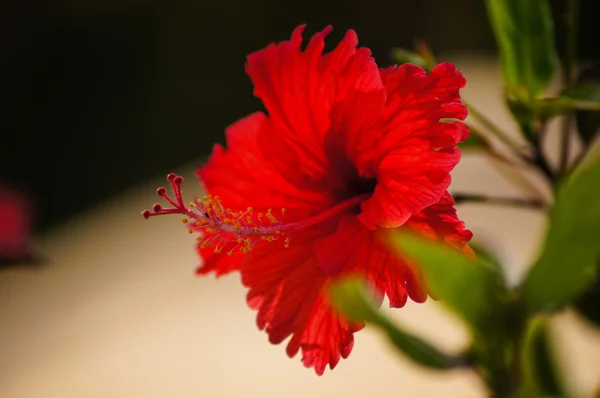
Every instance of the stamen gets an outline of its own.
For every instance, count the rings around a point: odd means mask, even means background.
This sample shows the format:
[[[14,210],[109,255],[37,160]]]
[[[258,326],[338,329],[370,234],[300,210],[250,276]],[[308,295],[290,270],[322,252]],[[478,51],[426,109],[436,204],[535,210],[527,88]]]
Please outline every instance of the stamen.
[[[141,214],[147,219],[153,216],[168,214],[179,214],[184,216],[182,222],[187,226],[190,233],[202,233],[197,239],[201,248],[213,247],[216,254],[224,251],[231,256],[237,250],[243,253],[251,251],[255,245],[262,241],[271,242],[283,240],[283,248],[289,248],[291,239],[290,235],[292,231],[313,226],[332,216],[345,211],[357,205],[366,199],[369,195],[361,195],[339,204],[316,216],[298,222],[284,223],[274,215],[273,209],[268,209],[266,213],[260,212],[256,214],[251,206],[244,211],[233,212],[230,208],[224,208],[218,196],[207,195],[186,206],[183,200],[181,186],[184,180],[181,176],[171,173],[166,178],[170,182],[175,198],[170,197],[164,187],[158,188],[156,194],[168,202],[173,207],[164,207],[158,203],[154,204],[151,210],[144,210]],[[281,208],[281,214],[284,218],[286,209]]]

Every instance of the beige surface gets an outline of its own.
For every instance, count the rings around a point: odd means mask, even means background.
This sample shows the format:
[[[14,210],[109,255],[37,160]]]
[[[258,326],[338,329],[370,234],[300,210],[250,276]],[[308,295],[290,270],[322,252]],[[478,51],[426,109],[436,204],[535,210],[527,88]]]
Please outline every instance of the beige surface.
[[[386,344],[377,333],[369,329],[357,334],[355,348],[350,358],[320,378],[301,366],[299,358],[287,359],[283,346],[270,346],[264,333],[256,331],[253,314],[244,303],[244,292],[237,275],[218,279],[193,277],[193,271],[198,261],[192,248],[193,240],[177,220],[164,217],[145,222],[138,212],[154,203],[153,191],[164,179],[157,180],[113,200],[63,226],[39,241],[41,248],[53,261],[51,266],[38,272],[12,271],[0,277],[0,398],[141,397],[360,397],[483,397],[483,390],[476,379],[466,372],[436,373],[422,370],[390,353]],[[517,280],[529,258],[534,255],[543,219],[533,212],[481,206],[461,206],[460,213],[474,233],[501,249],[510,268],[511,281]],[[570,374],[569,383],[578,395],[589,392],[600,377],[600,337],[571,315],[560,316],[558,329],[562,350],[571,352],[563,361]],[[435,304],[426,303],[391,312],[398,321],[452,351],[460,348],[467,339],[464,330]],[[506,125],[511,118],[499,111],[497,72],[489,61],[458,59],[458,63],[465,71],[469,80],[466,96],[485,110],[494,109],[493,118]],[[454,173],[454,189],[510,195],[517,192],[480,158],[467,156]],[[191,191],[192,179],[188,179],[187,190]]]

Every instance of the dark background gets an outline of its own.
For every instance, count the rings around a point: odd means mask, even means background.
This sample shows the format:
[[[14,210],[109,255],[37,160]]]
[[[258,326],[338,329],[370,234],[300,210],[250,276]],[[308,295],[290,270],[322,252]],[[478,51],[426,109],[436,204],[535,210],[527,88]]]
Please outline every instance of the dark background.
[[[0,77],[3,102],[0,126],[0,180],[31,195],[37,208],[37,230],[41,231],[86,208],[149,177],[175,170],[182,165],[201,158],[210,151],[213,143],[223,141],[225,126],[260,107],[244,70],[245,56],[271,42],[287,39],[296,25],[308,22],[307,36],[329,24],[335,25],[330,43],[336,43],[348,28],[357,30],[362,45],[371,48],[380,65],[390,64],[388,52],[393,46],[412,47],[414,38],[425,37],[436,52],[464,51],[493,53],[494,43],[486,18],[483,0],[437,0],[405,1],[346,0],[342,1],[207,0],[186,1],[98,0],[67,0],[51,2],[24,0],[0,7]],[[600,49],[597,38],[600,1],[583,0],[580,56],[597,59]],[[562,43],[561,18],[565,0],[552,1],[558,26],[557,36]]]

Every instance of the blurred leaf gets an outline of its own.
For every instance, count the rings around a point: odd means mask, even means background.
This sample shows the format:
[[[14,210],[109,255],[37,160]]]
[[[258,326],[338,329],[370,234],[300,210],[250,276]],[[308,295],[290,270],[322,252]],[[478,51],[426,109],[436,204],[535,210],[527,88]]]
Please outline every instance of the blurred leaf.
[[[392,61],[398,64],[403,64],[408,63],[416,65],[421,67],[427,71],[430,71],[432,68],[429,61],[424,57],[413,51],[401,48],[395,48],[391,50],[391,55]]]
[[[536,99],[531,102],[531,107],[533,112],[539,115],[548,117],[562,115],[578,110],[585,110],[600,111],[600,102],[596,102],[587,100],[573,98],[565,96],[560,97]]]
[[[584,99],[592,101],[600,101],[600,63],[596,62],[585,68],[581,71],[577,80],[578,86],[563,95],[570,96],[577,99]],[[576,113],[576,117],[578,132],[581,138],[586,145],[591,143],[600,128],[600,112],[580,111]]]
[[[469,245],[474,252],[476,257],[479,261],[483,262],[494,269],[496,273],[502,274],[502,267],[500,259],[493,252],[490,248],[485,245],[481,243],[469,242]]]
[[[496,323],[501,321],[501,312],[506,295],[503,278],[495,266],[487,262],[484,258],[480,258],[475,261],[455,249],[409,233],[397,233],[394,237],[394,243],[401,253],[416,263],[425,276],[426,284],[434,296],[439,297],[444,305],[477,330],[494,328]]]
[[[534,397],[560,397],[565,396],[563,389],[557,376],[557,369],[555,360],[551,351],[552,344],[545,318],[537,317],[530,324],[524,339],[524,348],[522,354],[522,362],[524,378],[524,389],[521,395]]]
[[[488,15],[499,49],[505,84],[508,90],[519,98],[532,98],[545,91],[552,79],[555,75],[559,64],[554,41],[554,29],[551,11],[547,0],[486,0]]]
[[[464,358],[448,355],[443,353],[428,343],[413,335],[403,331],[396,326],[378,310],[376,305],[370,295],[364,282],[360,278],[351,277],[332,285],[330,292],[333,305],[342,313],[353,320],[365,321],[377,327],[384,332],[393,345],[413,361],[423,366],[437,370],[449,369],[465,365]]]
[[[530,311],[554,310],[572,301],[593,281],[596,270],[595,264],[600,254],[600,207],[597,203],[598,193],[598,185],[600,181],[600,156],[596,156],[587,166],[574,174],[558,188],[556,202],[552,212],[541,255],[523,282],[522,291],[528,307]]]
[[[469,125],[471,132],[468,139],[458,144],[459,148],[464,151],[472,151],[477,150],[486,149],[490,146],[487,141],[479,130],[473,126]]]
[[[600,103],[600,84],[587,84],[583,85],[576,86],[564,91],[562,94],[562,96],[573,99],[573,100],[593,102]]]
[[[589,321],[600,327],[600,272],[597,271],[595,280],[588,289],[577,301],[575,305],[579,313],[585,317]]]

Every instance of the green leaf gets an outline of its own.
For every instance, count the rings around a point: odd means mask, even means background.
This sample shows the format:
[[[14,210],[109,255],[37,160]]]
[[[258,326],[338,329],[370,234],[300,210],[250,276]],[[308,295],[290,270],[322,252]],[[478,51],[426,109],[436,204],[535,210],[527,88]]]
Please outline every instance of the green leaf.
[[[577,79],[578,85],[562,94],[576,99],[583,100],[600,102],[600,63],[596,62],[581,70]],[[576,115],[577,126],[578,132],[585,145],[589,145],[597,135],[600,125],[600,112],[578,111]]]
[[[545,317],[536,317],[530,322],[524,337],[522,354],[523,380],[524,378],[522,396],[539,397],[557,397],[566,396],[561,382],[556,364],[555,353],[552,349],[552,343]]]
[[[505,85],[510,92],[518,97],[533,98],[545,91],[558,70],[559,63],[554,41],[554,27],[550,8],[547,0],[486,0],[488,15],[499,49],[501,62]]]
[[[433,295],[440,298],[442,303],[476,330],[488,330],[497,326],[503,319],[499,312],[503,309],[506,293],[503,278],[495,265],[491,264],[483,258],[479,258],[475,261],[455,249],[421,237],[416,235],[403,232],[398,232],[393,239],[395,245],[402,254],[415,262],[424,275],[426,284]]]
[[[401,330],[379,311],[364,282],[360,278],[350,277],[334,284],[330,289],[330,295],[335,308],[349,318],[358,321],[365,321],[377,327],[384,332],[391,343],[404,354],[418,364],[433,369],[441,370],[454,368],[466,365],[464,358],[450,355],[443,353],[428,343],[417,337]]]
[[[485,149],[489,148],[489,143],[483,135],[478,129],[473,126],[469,125],[471,132],[468,139],[458,144],[459,148],[464,151],[472,151]]]
[[[562,93],[562,96],[578,101],[587,102],[595,102],[600,103],[600,84],[595,84],[589,83],[576,86],[566,90]]]
[[[580,136],[586,145],[591,143],[600,127],[600,99],[600,84],[596,83],[589,83],[574,87],[564,92],[563,96],[573,99],[573,100],[596,104],[596,109],[578,109],[581,111],[576,114],[578,131]]]
[[[524,280],[521,289],[529,310],[533,312],[555,310],[575,299],[593,281],[596,271],[596,262],[600,254],[600,207],[597,202],[600,179],[600,156],[596,156],[587,166],[573,175],[559,187],[556,202],[552,211],[541,255]]]
[[[577,311],[589,321],[597,327],[600,327],[600,272],[596,271],[596,277],[592,284],[578,300],[575,304]]]
[[[564,97],[535,99],[531,103],[531,109],[535,114],[548,117],[562,115],[570,113],[579,110],[600,111],[600,102],[595,102],[586,100],[582,100],[563,96]]]
[[[416,52],[401,48],[393,48],[390,54],[393,61],[398,64],[403,64],[408,63],[416,65],[421,67],[426,70],[430,70],[430,66],[428,60]]]

